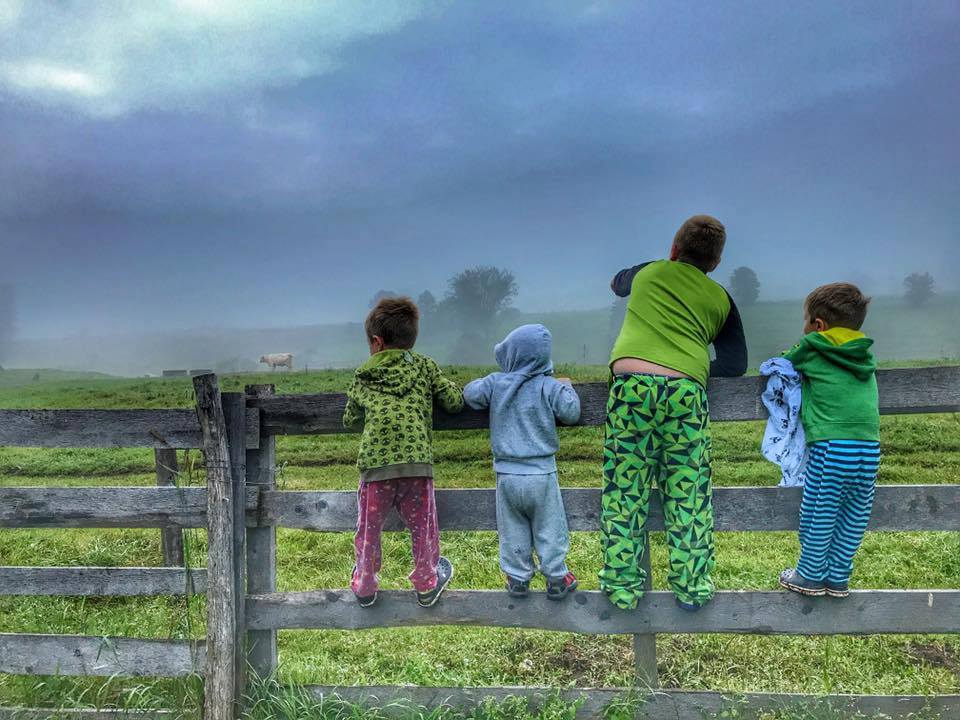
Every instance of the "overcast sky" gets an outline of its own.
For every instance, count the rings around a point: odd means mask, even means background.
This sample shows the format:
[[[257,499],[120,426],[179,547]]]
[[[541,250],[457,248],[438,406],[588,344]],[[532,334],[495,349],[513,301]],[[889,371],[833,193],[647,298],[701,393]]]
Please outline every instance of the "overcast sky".
[[[960,282],[960,42],[960,6],[955,2],[738,2],[734,3],[416,2],[412,0],[97,2],[74,0],[0,0],[0,281],[16,285],[20,333],[35,336],[221,325],[262,326],[356,320],[378,288],[442,295],[448,276],[468,265],[492,264],[513,269],[522,288],[516,305],[529,310],[605,306],[612,271],[666,253],[675,228],[690,213],[712,212],[728,226],[728,249],[718,280],[743,263],[758,269],[766,298],[798,297],[820,282],[851,278],[872,292],[898,291],[905,272],[929,269],[944,289]]]

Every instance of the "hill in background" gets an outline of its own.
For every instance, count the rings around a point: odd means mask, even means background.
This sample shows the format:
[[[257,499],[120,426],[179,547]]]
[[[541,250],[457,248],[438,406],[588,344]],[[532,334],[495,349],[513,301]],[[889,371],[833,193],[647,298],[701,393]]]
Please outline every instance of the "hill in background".
[[[160,374],[163,369],[211,369],[221,373],[263,370],[257,361],[262,353],[293,352],[297,369],[343,368],[357,366],[368,354],[360,322],[285,328],[196,330],[187,332],[19,341],[8,355],[7,367],[42,367],[91,370],[119,375]],[[960,358],[960,327],[957,322],[960,295],[941,295],[924,308],[911,308],[899,297],[877,297],[872,304],[865,331],[876,340],[875,351],[881,361]],[[554,337],[554,358],[556,362],[604,365],[619,325],[611,307],[593,310],[560,312],[526,312],[510,309],[499,319],[495,331],[496,339],[522,323],[542,322],[550,328]],[[801,333],[801,301],[761,302],[741,309],[746,330],[751,368],[790,347]],[[461,328],[440,327],[428,316],[423,319],[418,349],[445,363],[492,363],[492,341],[484,342],[488,347],[468,347],[470,357],[466,357]],[[12,381],[9,370],[0,374],[0,384]]]

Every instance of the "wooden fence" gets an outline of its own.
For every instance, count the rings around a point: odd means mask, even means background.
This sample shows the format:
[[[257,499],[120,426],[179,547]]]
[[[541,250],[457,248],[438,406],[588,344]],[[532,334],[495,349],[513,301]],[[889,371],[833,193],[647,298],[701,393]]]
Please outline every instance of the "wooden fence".
[[[418,608],[407,593],[385,592],[375,608],[360,609],[348,590],[276,593],[276,527],[332,532],[353,531],[357,513],[354,492],[283,492],[275,489],[275,435],[343,432],[340,420],[345,398],[342,394],[275,396],[271,386],[248,386],[246,394],[220,392],[214,375],[194,377],[197,410],[0,410],[0,446],[69,447],[151,447],[157,449],[158,487],[102,488],[0,488],[0,528],[161,528],[167,537],[183,528],[207,527],[209,551],[206,570],[179,568],[0,568],[0,595],[124,596],[207,593],[207,639],[198,642],[0,633],[0,673],[114,676],[183,676],[198,673],[206,676],[206,718],[227,720],[239,712],[247,667],[264,676],[277,668],[276,631],[297,628],[353,629],[429,625],[467,625],[633,635],[638,688],[649,690],[639,712],[646,717],[697,718],[722,708],[723,693],[657,691],[656,633],[845,634],[960,632],[960,589],[857,590],[844,602],[805,598],[784,592],[720,591],[711,604],[695,615],[678,610],[667,592],[650,592],[635,612],[617,611],[600,593],[579,591],[564,604],[549,603],[541,592],[520,603],[500,591],[449,591],[434,609]],[[870,531],[960,531],[960,485],[879,486]],[[776,531],[797,529],[800,490],[772,487],[715,488],[717,531]],[[960,367],[880,371],[881,413],[960,412]],[[778,708],[827,704],[842,711],[901,715],[927,708],[949,717],[960,717],[960,696],[808,696],[758,693],[738,698],[740,715]],[[536,703],[544,688],[314,688],[310,691],[362,702],[471,705],[485,697],[526,696]],[[437,490],[441,528],[452,530],[495,530],[494,490]],[[714,420],[764,419],[761,378],[712,380],[709,395]],[[171,450],[202,447],[205,456],[207,488],[170,486]],[[598,530],[599,490],[569,489],[562,491],[572,530]],[[605,384],[577,385],[583,406],[582,425],[599,425],[604,420]],[[623,690],[564,690],[565,696],[584,698],[581,715],[594,716]],[[486,414],[469,411],[457,416],[435,415],[438,430],[487,427]],[[648,530],[662,529],[662,520],[654,511]]]

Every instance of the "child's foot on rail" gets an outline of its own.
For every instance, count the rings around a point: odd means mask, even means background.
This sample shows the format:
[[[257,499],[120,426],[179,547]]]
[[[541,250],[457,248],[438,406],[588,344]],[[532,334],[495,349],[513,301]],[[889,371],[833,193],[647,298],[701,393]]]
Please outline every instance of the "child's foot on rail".
[[[453,576],[453,567],[449,560],[444,557],[440,557],[437,567],[437,584],[432,590],[422,593],[417,593],[417,602],[422,607],[431,607],[437,602]]]
[[[558,579],[548,579],[547,584],[547,595],[548,599],[558,601],[564,599],[567,595],[575,590],[577,586],[577,578],[572,572],[568,572],[566,575]]]
[[[849,588],[847,582],[833,582],[829,580],[825,580],[824,583],[826,594],[831,597],[836,598],[845,598],[849,596]]]
[[[529,592],[529,580],[519,580],[508,575],[506,578],[506,588],[509,596],[515,598],[523,598],[528,596]]]
[[[683,601],[676,597],[675,598],[675,602],[678,607],[683,610],[687,612],[696,612],[703,608],[709,600],[699,605],[692,602]]]
[[[364,608],[368,608],[373,606],[377,599],[379,593],[375,592],[371,595],[367,596],[361,596],[357,595],[356,598],[360,607]]]
[[[786,589],[807,596],[824,596],[827,592],[826,587],[822,581],[815,581],[806,579],[797,572],[796,569],[791,568],[783,570],[779,577],[779,584]]]

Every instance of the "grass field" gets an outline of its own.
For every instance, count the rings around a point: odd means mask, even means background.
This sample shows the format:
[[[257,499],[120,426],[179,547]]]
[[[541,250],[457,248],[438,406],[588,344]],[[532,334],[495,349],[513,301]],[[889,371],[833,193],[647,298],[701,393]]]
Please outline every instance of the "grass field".
[[[631,683],[631,638],[479,628],[432,628],[365,631],[292,631],[280,633],[281,681],[327,684],[520,685],[625,687]],[[955,636],[783,637],[661,635],[657,640],[663,686],[738,692],[761,691],[824,693],[960,693],[960,639]],[[166,598],[128,599],[0,598],[0,632],[67,633],[167,638],[203,637],[203,601]],[[193,403],[189,380],[115,379],[61,374],[5,371],[0,374],[0,407],[188,407]],[[0,565],[160,565],[159,534],[156,530],[0,530]],[[960,588],[960,538],[957,533],[871,533],[858,557],[854,586],[878,588]],[[0,485],[149,485],[154,483],[152,450],[49,450],[1,448]],[[951,415],[884,417],[882,483],[960,483],[960,417]],[[0,675],[0,705],[55,705],[66,704],[194,707],[198,696],[196,684],[167,681],[152,683]],[[355,489],[355,435],[277,438],[278,484],[285,489]],[[351,535],[279,531],[278,583],[280,591],[346,586],[353,560]],[[721,589],[775,589],[777,572],[795,561],[799,545],[793,533],[720,533],[716,582]],[[761,423],[717,423],[715,427],[715,483],[723,486],[774,485],[778,471],[758,456]],[[493,487],[488,438],[484,432],[445,432],[436,437],[438,487]],[[443,549],[457,567],[455,587],[475,589],[500,587],[495,533],[443,533]],[[559,459],[561,483],[569,487],[597,487],[602,428],[563,429]],[[275,382],[280,393],[343,391],[351,373],[329,372],[224,376],[222,390],[239,390],[246,383]],[[597,588],[599,545],[596,533],[573,533],[570,561],[585,590]],[[404,589],[411,558],[407,536],[392,533],[385,541],[383,586]],[[654,586],[663,589],[666,559],[662,537],[653,537]],[[578,380],[603,380],[603,367],[568,366],[560,370]],[[190,546],[198,565],[205,553],[203,532],[190,531]],[[452,373],[460,382],[479,375],[483,368],[453,368]],[[185,461],[181,484],[203,482]],[[560,718],[565,710],[559,705],[550,711]],[[271,716],[260,703],[258,716]]]

